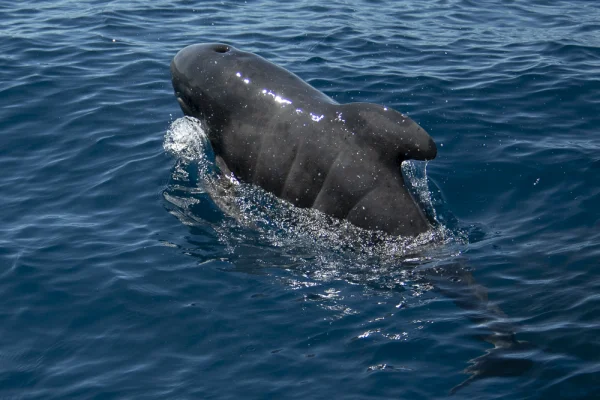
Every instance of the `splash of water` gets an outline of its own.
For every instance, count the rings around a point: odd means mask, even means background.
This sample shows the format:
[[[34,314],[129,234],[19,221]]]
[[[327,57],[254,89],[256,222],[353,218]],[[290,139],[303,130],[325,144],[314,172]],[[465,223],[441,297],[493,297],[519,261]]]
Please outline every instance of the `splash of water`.
[[[203,123],[193,118],[185,117],[174,121],[165,135],[164,149],[178,159],[171,181],[180,183],[187,179],[188,189],[181,194],[185,197],[194,193],[207,193],[218,208],[226,215],[233,218],[238,224],[258,232],[260,238],[279,248],[296,252],[303,247],[308,247],[320,254],[335,254],[334,258],[340,260],[340,255],[347,254],[352,256],[342,258],[346,264],[350,259],[359,260],[359,264],[375,262],[379,265],[418,262],[425,262],[431,258],[431,252],[439,252],[440,245],[461,241],[460,237],[438,222],[433,229],[414,238],[390,236],[382,232],[367,231],[342,220],[338,220],[313,209],[296,207],[287,201],[280,199],[256,186],[239,182],[232,176],[226,176],[219,171],[214,161],[214,155]],[[412,192],[430,215],[436,216],[429,190],[425,169],[412,162],[404,162],[402,168]],[[178,208],[180,213],[187,216],[186,221],[197,220],[192,205],[197,203],[173,195],[172,190],[167,189],[167,200]],[[228,242],[237,242],[229,221],[214,228],[222,233],[221,240]],[[242,242],[248,239],[247,235],[238,239]],[[195,182],[191,175],[198,176]],[[189,172],[197,166],[195,173]]]
[[[163,146],[166,151],[177,159],[181,159],[190,162],[194,161],[201,162],[205,159],[208,163],[208,156],[207,152],[210,151],[210,143],[203,123],[197,119],[189,117],[182,117],[172,122],[171,126],[167,131],[165,135]]]

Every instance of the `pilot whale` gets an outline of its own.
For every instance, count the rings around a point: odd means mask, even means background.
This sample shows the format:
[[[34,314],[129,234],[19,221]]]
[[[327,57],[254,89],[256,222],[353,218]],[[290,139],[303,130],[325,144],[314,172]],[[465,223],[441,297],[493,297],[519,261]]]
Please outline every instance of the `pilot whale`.
[[[392,235],[415,236],[430,229],[431,224],[406,187],[401,171],[401,163],[405,160],[431,160],[437,156],[436,145],[426,131],[406,115],[387,107],[368,103],[339,104],[292,73],[252,53],[241,51],[227,44],[193,44],[179,51],[171,63],[172,82],[177,99],[184,114],[199,119],[206,130],[219,167],[226,174],[232,173],[240,180],[254,184],[300,207],[311,207],[365,229],[383,231]],[[486,289],[475,281],[465,260],[455,257],[419,271],[436,288],[469,312],[469,317],[481,328],[479,337],[495,346],[471,361],[471,366],[465,371],[471,377],[452,389],[451,394],[479,379],[504,376],[519,376],[534,366],[527,353],[536,347],[516,339],[515,328],[499,307],[489,301]]]
[[[299,207],[310,207],[368,230],[380,230],[392,235],[415,236],[430,229],[431,224],[406,187],[401,171],[401,163],[405,160],[430,160],[436,157],[437,148],[429,134],[409,117],[388,107],[369,103],[339,104],[292,73],[253,53],[241,51],[227,44],[193,44],[179,51],[171,62],[172,85],[183,113],[203,121],[219,166],[242,181],[254,184]]]

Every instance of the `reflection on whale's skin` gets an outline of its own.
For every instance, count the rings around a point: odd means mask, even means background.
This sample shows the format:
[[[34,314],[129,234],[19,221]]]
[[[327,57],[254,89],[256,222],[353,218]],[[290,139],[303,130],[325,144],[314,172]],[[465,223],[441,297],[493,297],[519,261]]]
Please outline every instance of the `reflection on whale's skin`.
[[[172,81],[178,101],[184,113],[206,123],[211,144],[217,157],[217,163],[243,181],[255,184],[299,207],[311,207],[365,229],[380,230],[393,235],[415,236],[431,229],[430,223],[407,189],[400,168],[402,160],[429,160],[435,158],[437,151],[434,141],[421,127],[408,117],[390,108],[368,103],[353,103],[340,105],[293,74],[256,55],[222,44],[199,44],[186,47],[176,55],[171,64]]]

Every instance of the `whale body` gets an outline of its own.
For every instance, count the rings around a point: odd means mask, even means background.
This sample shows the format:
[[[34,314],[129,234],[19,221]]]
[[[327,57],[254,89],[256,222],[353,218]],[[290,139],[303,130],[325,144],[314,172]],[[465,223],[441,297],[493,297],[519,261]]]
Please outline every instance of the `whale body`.
[[[407,189],[401,171],[401,164],[405,159],[428,160],[435,158],[437,152],[435,142],[417,123],[401,113],[383,106],[367,103],[339,104],[292,73],[254,54],[241,51],[225,44],[195,44],[180,50],[171,63],[172,83],[180,106],[184,113],[202,121],[221,169],[243,181],[254,184],[300,207],[311,207],[366,229],[383,231],[391,235],[415,236],[433,227]],[[513,326],[499,307],[489,301],[486,289],[476,283],[464,260],[452,258],[446,262],[421,271],[435,287],[469,312],[469,317],[480,327],[485,327],[489,332],[478,336],[495,346],[484,354],[470,361],[471,365],[465,372],[471,376],[452,389],[453,393],[479,379],[491,377],[520,376],[534,365],[528,354],[536,347],[516,339]]]
[[[404,114],[384,106],[367,103],[339,104],[292,73],[255,54],[238,50],[228,44],[193,44],[178,52],[171,64],[172,82],[177,99],[184,114],[203,121],[219,165],[242,181],[254,184],[299,207],[311,207],[365,229],[380,230],[392,235],[415,236],[430,229],[430,223],[407,189],[401,171],[401,164],[405,159],[428,160],[435,158],[437,151],[435,143],[425,130]]]

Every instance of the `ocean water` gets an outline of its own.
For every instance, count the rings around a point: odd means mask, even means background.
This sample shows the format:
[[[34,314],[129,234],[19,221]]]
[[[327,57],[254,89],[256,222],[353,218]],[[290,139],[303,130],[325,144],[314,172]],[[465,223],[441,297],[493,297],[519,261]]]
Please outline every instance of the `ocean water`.
[[[280,2],[272,0],[240,1],[0,1],[0,381],[0,399],[442,399],[600,399],[600,7],[596,1],[349,0]],[[368,234],[309,211],[296,209],[251,186],[216,180],[210,151],[196,122],[183,118],[170,84],[169,63],[180,48],[200,42],[223,42],[258,54],[290,70],[340,103],[357,101],[384,104],[408,114],[431,134],[439,148],[434,161],[406,163],[402,168],[414,192],[437,223],[434,232],[414,240]],[[503,324],[525,345],[507,356],[483,338]],[[464,371],[495,359],[476,375]]]

